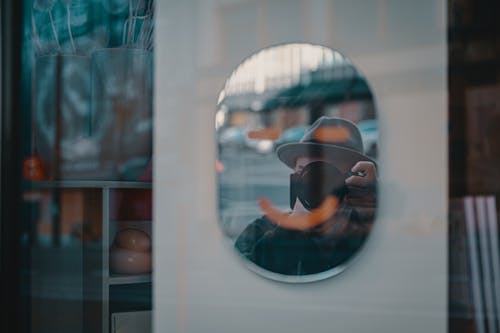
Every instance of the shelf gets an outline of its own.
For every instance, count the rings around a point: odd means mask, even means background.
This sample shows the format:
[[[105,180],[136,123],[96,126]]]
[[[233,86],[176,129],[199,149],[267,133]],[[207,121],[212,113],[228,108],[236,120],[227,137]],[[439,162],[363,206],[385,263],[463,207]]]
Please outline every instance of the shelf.
[[[152,219],[136,219],[132,220],[116,219],[110,219],[110,222],[116,224],[124,224],[128,225],[143,224],[148,224],[152,223]]]
[[[98,301],[91,299],[84,301],[83,310],[84,320],[89,326],[84,330],[101,333],[109,333],[110,313],[122,310],[133,311],[151,309],[152,274],[129,275],[125,274],[112,274],[110,267],[110,251],[116,231],[125,226],[135,227],[149,233],[152,227],[152,182],[81,180],[63,180],[54,181],[24,182],[24,187],[27,193],[39,193],[50,192],[54,196],[60,192],[60,197],[56,197],[60,205],[72,203],[64,199],[64,195],[68,196],[72,195],[76,197],[82,207],[81,219],[96,236],[97,241],[84,246],[82,256],[84,277],[82,282],[84,294],[99,295]],[[74,191],[79,193],[65,193]]]
[[[112,189],[116,188],[133,189],[152,189],[152,183],[148,182],[119,181],[101,181],[85,180],[81,181],[77,180],[69,180],[67,181],[50,181],[28,182],[26,183],[28,187],[39,189],[64,188],[105,188]]]
[[[151,273],[146,275],[111,275],[109,278],[109,282],[108,280],[109,285],[115,285],[132,284],[145,283],[152,282],[152,277]]]

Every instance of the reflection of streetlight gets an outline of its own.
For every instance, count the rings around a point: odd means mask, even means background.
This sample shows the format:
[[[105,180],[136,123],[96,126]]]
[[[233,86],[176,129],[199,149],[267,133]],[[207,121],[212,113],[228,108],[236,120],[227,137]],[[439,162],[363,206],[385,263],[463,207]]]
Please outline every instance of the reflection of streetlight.
[[[219,95],[217,104],[219,104],[223,101],[221,100],[224,100],[225,96],[226,95],[225,90],[224,91],[223,89]]]
[[[216,159],[216,166],[215,164],[216,172],[218,173],[222,173],[224,170],[224,166],[222,162],[218,159]]]
[[[221,106],[217,111],[215,117],[215,126],[216,130],[223,126],[225,122],[226,118],[227,109],[225,106]]]

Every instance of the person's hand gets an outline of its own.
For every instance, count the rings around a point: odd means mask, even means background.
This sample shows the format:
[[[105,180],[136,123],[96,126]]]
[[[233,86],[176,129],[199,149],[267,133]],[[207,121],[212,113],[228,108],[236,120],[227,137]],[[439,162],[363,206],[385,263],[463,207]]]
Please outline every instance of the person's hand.
[[[365,161],[359,161],[351,168],[352,176],[348,177],[345,181],[347,185],[359,186],[363,186],[374,185],[376,182],[377,176],[376,172],[376,168],[373,162]]]
[[[348,192],[346,197],[346,201],[348,205],[356,209],[361,218],[367,221],[373,221],[375,215],[377,204],[377,179],[376,168],[373,162],[365,161],[361,161],[356,163],[351,170],[354,175],[346,179],[346,184],[348,188]]]

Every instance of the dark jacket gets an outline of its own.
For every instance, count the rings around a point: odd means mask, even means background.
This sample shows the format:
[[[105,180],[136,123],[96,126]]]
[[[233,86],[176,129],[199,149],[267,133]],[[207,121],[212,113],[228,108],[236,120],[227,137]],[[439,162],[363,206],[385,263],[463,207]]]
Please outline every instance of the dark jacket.
[[[333,221],[330,229],[327,221],[324,225],[305,231],[298,231],[281,228],[264,217],[260,217],[246,227],[235,242],[235,246],[241,255],[266,270],[285,275],[306,275],[324,272],[344,263],[351,258],[364,243],[367,233],[359,230],[368,230],[369,225],[363,222],[355,210],[349,209],[347,216],[348,222],[345,232],[339,233],[333,230],[335,226]]]

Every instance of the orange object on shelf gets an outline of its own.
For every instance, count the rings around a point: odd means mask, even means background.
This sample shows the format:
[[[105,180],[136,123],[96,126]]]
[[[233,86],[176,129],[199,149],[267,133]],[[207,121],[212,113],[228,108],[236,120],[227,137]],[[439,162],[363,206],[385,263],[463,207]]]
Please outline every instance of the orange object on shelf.
[[[29,156],[24,159],[23,164],[23,177],[27,180],[35,181],[39,181],[46,180],[47,178],[44,171],[43,164],[42,160],[37,156]]]

